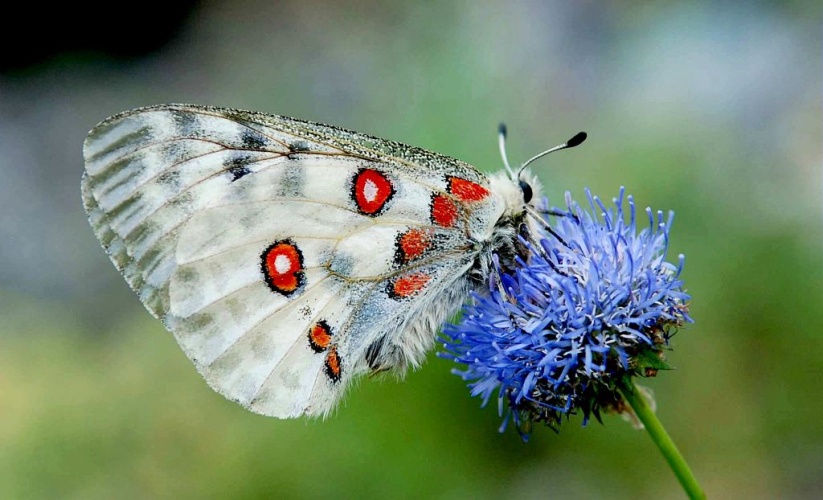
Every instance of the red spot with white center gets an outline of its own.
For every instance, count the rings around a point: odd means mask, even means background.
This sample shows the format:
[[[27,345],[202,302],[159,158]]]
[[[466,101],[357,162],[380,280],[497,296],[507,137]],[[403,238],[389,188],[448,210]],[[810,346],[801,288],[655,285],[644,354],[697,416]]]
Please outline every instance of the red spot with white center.
[[[396,279],[389,283],[389,287],[388,292],[390,297],[397,300],[414,296],[422,290],[431,279],[430,275],[421,272],[407,275]]]
[[[488,189],[476,183],[457,177],[450,177],[448,179],[448,192],[461,201],[472,202],[483,201],[490,193]]]
[[[308,336],[310,347],[316,352],[323,352],[330,346],[332,338],[332,331],[328,324],[325,320],[320,320],[310,328]]]
[[[378,215],[384,208],[386,204],[394,194],[394,189],[390,181],[381,173],[372,169],[361,169],[355,176],[353,184],[353,198],[359,210],[363,213],[371,216]]]
[[[425,230],[413,229],[399,235],[397,241],[396,261],[400,264],[408,263],[422,256],[429,247],[431,243],[431,232]]]
[[[446,195],[437,195],[433,197],[431,205],[431,218],[434,223],[444,227],[452,227],[456,223],[458,216],[458,209],[454,202]]]
[[[304,282],[303,263],[302,254],[294,243],[288,240],[284,240],[273,243],[263,252],[261,266],[267,285],[274,291],[286,295],[294,293]]]

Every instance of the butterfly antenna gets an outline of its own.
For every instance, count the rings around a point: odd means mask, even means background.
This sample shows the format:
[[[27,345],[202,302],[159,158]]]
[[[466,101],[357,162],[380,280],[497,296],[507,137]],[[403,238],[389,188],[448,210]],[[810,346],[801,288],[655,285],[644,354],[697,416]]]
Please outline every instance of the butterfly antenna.
[[[498,138],[500,153],[505,167],[509,174],[512,179],[516,179],[516,178],[508,160],[506,150],[505,143],[507,135],[507,128],[505,123],[500,122],[498,130]]]
[[[522,164],[518,173],[518,177],[528,165],[540,158],[551,153],[561,150],[576,147],[585,141],[587,137],[587,132],[579,132],[563,144],[553,147],[534,156]]]

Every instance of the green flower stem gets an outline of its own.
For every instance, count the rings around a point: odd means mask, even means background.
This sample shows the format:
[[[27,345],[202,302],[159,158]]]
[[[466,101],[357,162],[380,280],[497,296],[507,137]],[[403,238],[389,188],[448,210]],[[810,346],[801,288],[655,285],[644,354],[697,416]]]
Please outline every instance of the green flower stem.
[[[659,448],[689,497],[693,499],[705,499],[706,496],[682,455],[646,401],[637,389],[630,377],[625,377],[618,387],[625,399],[633,409],[639,420],[643,423],[651,438]]]

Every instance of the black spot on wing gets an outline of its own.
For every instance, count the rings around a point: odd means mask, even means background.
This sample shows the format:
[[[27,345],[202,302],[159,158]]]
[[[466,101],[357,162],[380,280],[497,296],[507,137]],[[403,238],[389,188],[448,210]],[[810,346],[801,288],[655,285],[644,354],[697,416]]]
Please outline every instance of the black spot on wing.
[[[227,170],[231,176],[231,182],[236,181],[245,176],[251,173],[251,171],[248,167],[242,166],[237,166],[235,167],[231,167]]]
[[[231,182],[236,181],[245,176],[252,173],[252,171],[248,165],[254,160],[250,155],[241,153],[233,156],[225,161],[224,165],[227,169],[227,171],[231,177]]]
[[[264,136],[256,131],[248,130],[244,130],[241,136],[241,149],[256,151],[266,150],[266,140]]]

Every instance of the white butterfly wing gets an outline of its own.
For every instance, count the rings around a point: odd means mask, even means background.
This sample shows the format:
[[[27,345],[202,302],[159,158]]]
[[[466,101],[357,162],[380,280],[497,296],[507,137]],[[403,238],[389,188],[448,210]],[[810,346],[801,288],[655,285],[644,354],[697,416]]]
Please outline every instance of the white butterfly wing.
[[[170,105],[134,110],[110,118],[93,129],[83,146],[87,169],[82,181],[83,199],[92,227],[112,260],[152,314],[161,319],[208,382],[216,391],[259,413],[281,417],[328,413],[352,377],[367,370],[415,365],[433,342],[434,331],[465,295],[465,276],[503,210],[503,201],[488,189],[486,177],[462,162],[430,152],[328,126],[257,113],[186,105]]]

